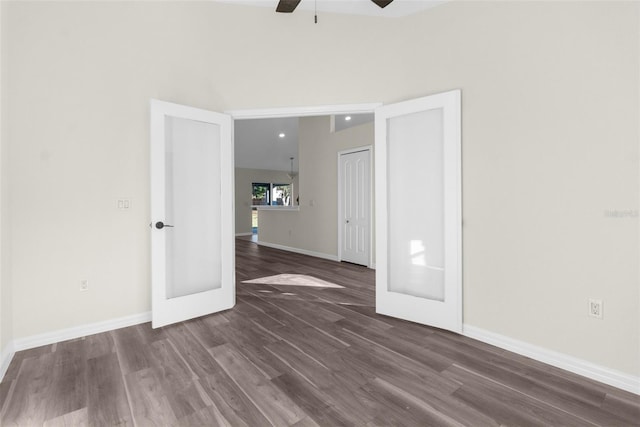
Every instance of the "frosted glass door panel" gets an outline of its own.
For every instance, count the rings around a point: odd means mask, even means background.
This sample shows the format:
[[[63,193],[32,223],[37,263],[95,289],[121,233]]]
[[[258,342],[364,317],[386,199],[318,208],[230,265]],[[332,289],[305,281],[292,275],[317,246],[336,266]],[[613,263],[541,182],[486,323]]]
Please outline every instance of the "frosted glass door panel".
[[[388,266],[388,291],[441,301],[445,298],[444,271],[444,183],[443,166],[444,162],[443,115],[442,107],[387,119],[388,231],[389,235]]]
[[[219,125],[186,119],[167,116],[166,120],[165,171],[166,175],[165,200],[166,224],[174,227],[166,227],[166,297],[170,299],[220,288],[222,283],[221,266],[221,223],[220,130]]]

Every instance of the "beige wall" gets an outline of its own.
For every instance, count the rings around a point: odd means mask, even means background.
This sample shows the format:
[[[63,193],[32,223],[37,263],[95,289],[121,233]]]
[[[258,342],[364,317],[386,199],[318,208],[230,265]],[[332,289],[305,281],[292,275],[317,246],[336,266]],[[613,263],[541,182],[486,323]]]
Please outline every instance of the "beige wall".
[[[605,216],[605,210],[638,210],[639,68],[639,2],[452,2],[410,18],[384,19],[322,14],[316,26],[311,13],[277,14],[270,10],[204,2],[2,2],[4,67],[2,124],[7,127],[10,235],[2,234],[3,246],[11,249],[14,339],[150,310],[148,101],[155,98],[216,110],[369,102],[392,102],[460,87],[463,94],[464,323],[640,376],[640,322],[638,218]],[[605,304],[603,321],[587,317],[587,298],[601,298]],[[132,197],[133,209],[125,214],[114,207],[118,197]],[[318,241],[318,251],[332,250],[334,236]],[[80,279],[90,279],[90,291],[78,292]],[[301,181],[301,201],[308,197]]]
[[[252,186],[252,182],[278,183],[293,183],[293,193],[294,205],[299,193],[298,190],[298,176],[292,181],[287,175],[288,171],[278,171],[258,169],[235,168],[235,229],[236,234],[251,233],[252,229]]]
[[[2,226],[4,217],[3,213],[5,208],[2,198],[6,194],[3,188],[5,181],[2,176],[5,169],[2,164],[2,160],[4,159],[2,147],[5,140],[2,136],[3,127],[2,124],[2,94],[2,69],[3,65],[2,54],[3,50],[1,49],[2,45],[2,9],[0,6],[0,367],[3,363],[2,356],[7,345],[8,334],[4,334],[7,322],[7,315],[4,310],[6,297],[4,295],[4,290],[8,285],[3,278],[4,270],[5,265],[3,261],[3,257],[4,253],[2,243],[6,241],[4,230]]]
[[[8,160],[6,129],[4,115],[6,98],[3,93],[6,83],[4,68],[6,64],[5,55],[5,45],[6,37],[1,29],[5,26],[3,9],[0,7],[0,367],[4,361],[2,357],[9,348],[9,344],[13,338],[13,317],[12,288],[10,284],[10,240],[10,231],[8,217],[9,210],[8,197],[9,192],[7,172]]]
[[[421,66],[408,68],[411,74],[439,63],[425,77],[433,87],[454,86],[453,81],[459,81],[463,98],[463,228],[464,322],[479,327],[637,375],[640,371],[640,291],[638,218],[607,218],[605,210],[637,210],[639,206],[638,165],[639,117],[639,4],[544,2],[518,2],[503,4],[475,3],[436,10],[427,25],[442,44],[430,41],[428,31],[417,37],[429,48]],[[601,298],[604,302],[604,320],[587,317],[588,298]]]
[[[3,85],[2,78],[3,74],[2,71],[4,62],[2,58],[4,50],[2,48],[3,35],[2,29],[3,25],[2,18],[2,9],[0,6],[0,368],[3,363],[2,356],[8,343],[7,339],[8,337],[4,330],[9,316],[5,312],[5,303],[4,290],[8,285],[3,278],[5,265],[3,261],[4,250],[3,249],[3,243],[7,240],[2,226],[4,217],[3,213],[6,205],[3,200],[6,193],[3,187],[5,183],[3,176],[5,169],[2,164],[3,157],[3,146],[5,139],[2,135],[3,130],[2,121],[2,102],[4,99],[2,96],[2,89]],[[1,371],[0,375],[4,375]]]
[[[338,243],[337,238],[337,187],[337,172],[338,152],[342,150],[374,144],[373,123],[357,126],[334,133],[330,132],[330,116],[300,118],[299,125],[300,211],[294,212],[260,211],[259,216],[260,228],[259,241],[291,247],[326,255],[337,256]]]

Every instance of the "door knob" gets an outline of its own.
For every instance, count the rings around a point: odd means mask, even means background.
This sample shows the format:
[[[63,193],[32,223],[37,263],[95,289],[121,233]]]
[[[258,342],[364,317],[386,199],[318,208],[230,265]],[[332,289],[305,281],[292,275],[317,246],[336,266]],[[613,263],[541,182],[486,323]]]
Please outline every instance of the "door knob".
[[[346,223],[349,223],[351,221],[347,220],[346,219]]]
[[[165,224],[161,221],[160,221],[156,223],[155,226],[158,229],[163,229],[165,227],[175,227],[172,225]]]

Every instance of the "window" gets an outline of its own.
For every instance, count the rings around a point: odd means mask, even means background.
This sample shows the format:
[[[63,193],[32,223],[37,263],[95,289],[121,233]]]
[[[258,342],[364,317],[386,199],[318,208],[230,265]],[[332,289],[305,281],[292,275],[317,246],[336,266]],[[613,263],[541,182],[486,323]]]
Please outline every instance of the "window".
[[[252,183],[252,205],[256,206],[261,205],[271,205],[271,200],[270,196],[271,194],[271,183]]]
[[[292,192],[291,190],[292,184],[272,184],[272,191],[273,199],[271,204],[279,206],[291,206],[291,196]]]
[[[269,205],[274,206],[293,206],[292,199],[293,189],[292,184],[270,183],[252,183],[252,206],[259,206]]]

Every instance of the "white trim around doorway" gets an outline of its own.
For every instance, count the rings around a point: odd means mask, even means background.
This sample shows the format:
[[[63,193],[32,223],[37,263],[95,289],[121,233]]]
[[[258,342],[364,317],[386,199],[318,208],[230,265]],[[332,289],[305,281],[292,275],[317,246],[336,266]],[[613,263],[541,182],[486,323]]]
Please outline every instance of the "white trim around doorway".
[[[376,108],[383,105],[380,101],[376,103],[348,104],[320,105],[318,106],[290,107],[255,109],[229,110],[224,113],[231,115],[234,120],[272,118],[295,117],[304,117],[330,115],[345,114],[351,114],[374,113]]]
[[[260,119],[294,117],[307,117],[346,114],[357,114],[374,113],[377,108],[383,105],[382,101],[372,103],[346,104],[338,104],[311,106],[293,107],[284,107],[257,109],[228,110],[224,112],[230,115],[233,120]],[[338,240],[338,256],[328,255],[324,254],[306,253],[309,255],[329,259],[339,259],[340,249],[340,240]],[[373,258],[373,248],[370,248],[369,263],[369,268],[375,268],[375,261]],[[304,249],[298,248],[278,247],[279,249],[288,250],[297,249],[297,251],[304,251]],[[373,191],[373,177],[369,188]],[[259,244],[267,246],[267,243],[258,241]],[[371,174],[374,166],[371,162],[370,167]],[[369,148],[373,153],[373,146],[370,144]],[[370,199],[373,204],[373,192]],[[373,205],[370,212],[373,216]],[[374,240],[369,238],[372,245]],[[360,149],[355,149],[355,151],[363,151]],[[344,152],[338,152],[338,160],[340,153]],[[372,231],[370,237],[374,236]],[[374,227],[373,220],[371,226]]]

